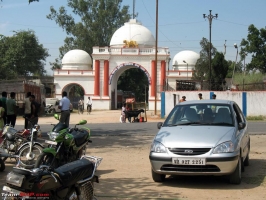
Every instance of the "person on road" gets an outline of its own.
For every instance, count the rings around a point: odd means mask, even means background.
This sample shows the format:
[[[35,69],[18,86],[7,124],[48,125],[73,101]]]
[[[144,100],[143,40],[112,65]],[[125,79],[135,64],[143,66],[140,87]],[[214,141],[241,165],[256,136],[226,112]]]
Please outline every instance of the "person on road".
[[[82,99],[80,99],[78,103],[79,114],[82,113],[83,113],[84,107],[84,103]]]
[[[33,95],[31,95],[29,99],[31,103],[31,108],[30,121],[31,121],[33,126],[38,123],[38,117],[40,109],[40,104],[35,101],[35,96]],[[31,129],[31,126],[30,127]]]
[[[60,122],[66,124],[69,128],[70,114],[70,101],[67,97],[67,92],[65,91],[63,91],[62,96],[62,98],[59,103],[59,107],[57,108],[61,109],[61,113]]]
[[[2,101],[0,101],[0,130],[3,130],[3,128],[5,124],[4,123],[4,119],[3,119],[5,111],[4,107],[2,105]]]
[[[92,100],[89,96],[86,104],[87,106],[87,111],[89,111],[89,108],[91,112],[92,106]]]
[[[15,96],[16,95],[15,92],[11,92],[10,94],[10,98],[6,100],[7,112],[7,124],[11,124],[14,128],[15,127],[17,114],[17,109],[16,105]]]
[[[186,96],[182,96],[182,97],[179,101],[179,103],[186,101]]]
[[[125,123],[126,121],[126,112],[125,114],[126,110],[126,103],[124,103],[122,107],[121,113],[122,119],[122,123]]]
[[[30,100],[31,92],[28,92],[25,99],[24,100],[23,106],[24,110],[25,121],[24,124],[24,129],[28,129],[28,118],[31,118],[31,102]]]
[[[2,103],[2,105],[5,111],[3,116],[4,126],[7,122],[7,109],[6,104],[7,96],[7,92],[3,91],[2,94],[2,98],[0,99]]]

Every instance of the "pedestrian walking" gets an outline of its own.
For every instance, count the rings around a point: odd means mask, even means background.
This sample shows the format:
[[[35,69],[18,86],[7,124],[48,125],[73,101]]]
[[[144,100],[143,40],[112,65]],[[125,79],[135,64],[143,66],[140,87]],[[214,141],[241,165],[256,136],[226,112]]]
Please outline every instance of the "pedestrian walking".
[[[41,107],[40,104],[35,101],[35,96],[33,95],[31,95],[29,99],[31,103],[31,114],[30,119],[32,123],[32,127],[33,126],[36,124],[38,124],[38,119],[40,108]],[[31,126],[30,127],[31,129]]]
[[[17,109],[16,105],[15,96],[16,95],[15,92],[11,92],[10,94],[10,98],[6,100],[7,114],[7,124],[11,124],[14,128],[15,127],[17,114]]]
[[[62,96],[62,98],[59,103],[59,107],[57,108],[61,109],[61,113],[60,122],[66,124],[68,126],[69,126],[70,116],[70,101],[67,97],[67,92],[65,91],[63,91]]]
[[[86,104],[87,106],[87,112],[90,113],[92,108],[92,100],[89,96]]]
[[[179,101],[179,103],[186,101],[186,96],[182,96],[182,97]]]
[[[2,107],[3,107],[5,111],[3,116],[4,126],[7,122],[7,118],[6,120],[7,116],[7,109],[6,104],[7,96],[7,92],[3,91],[2,94],[2,98],[0,99],[2,103]]]
[[[28,129],[29,128],[28,125],[28,118],[31,118],[31,102],[30,100],[31,92],[28,92],[25,99],[24,100],[23,106],[24,110],[24,115],[25,119],[24,124],[24,129]]]
[[[126,121],[126,112],[125,114],[126,108],[126,103],[124,103],[122,107],[121,113],[122,119],[122,123],[125,123]]]

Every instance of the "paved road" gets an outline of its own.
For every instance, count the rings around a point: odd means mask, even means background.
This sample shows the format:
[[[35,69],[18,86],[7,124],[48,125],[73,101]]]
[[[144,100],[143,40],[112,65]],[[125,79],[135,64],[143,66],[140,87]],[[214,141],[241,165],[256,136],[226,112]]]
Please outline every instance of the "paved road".
[[[147,135],[151,136],[156,134],[158,131],[156,122],[150,122],[146,123],[118,123],[92,124],[82,125],[88,127],[91,129],[92,136],[105,135],[129,135],[133,134],[142,135]],[[264,122],[249,122],[249,128],[250,134],[259,135],[264,134],[262,135],[266,135],[266,123]],[[40,124],[44,139],[46,137],[46,133],[52,129],[51,125],[44,124],[44,125]],[[19,125],[15,128],[19,130],[24,128],[22,127],[24,126]],[[72,128],[75,125],[71,125]]]

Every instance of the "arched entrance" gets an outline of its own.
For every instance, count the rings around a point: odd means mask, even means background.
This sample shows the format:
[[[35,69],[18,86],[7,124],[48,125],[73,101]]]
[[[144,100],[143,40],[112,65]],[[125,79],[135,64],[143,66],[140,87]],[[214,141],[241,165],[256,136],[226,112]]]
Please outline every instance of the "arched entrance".
[[[62,92],[65,91],[67,92],[68,96],[69,99],[72,104],[74,109],[78,109],[78,101],[82,98],[85,103],[84,98],[85,91],[84,88],[79,84],[75,83],[71,83],[65,86],[64,87],[62,91]]]
[[[147,79],[147,85],[145,85],[144,84],[142,93],[143,92],[146,98],[145,100],[147,100],[149,92],[148,93],[151,82],[151,77],[148,71],[142,66],[136,63],[131,62],[129,63],[123,63],[114,68],[109,77],[109,83],[111,90],[111,109],[119,109],[122,104],[125,100],[125,98],[120,98],[119,92],[117,86],[118,81],[120,76],[126,71],[130,69],[138,69],[142,71]],[[139,97],[135,98],[138,99],[138,98]],[[131,88],[133,87],[128,87]]]

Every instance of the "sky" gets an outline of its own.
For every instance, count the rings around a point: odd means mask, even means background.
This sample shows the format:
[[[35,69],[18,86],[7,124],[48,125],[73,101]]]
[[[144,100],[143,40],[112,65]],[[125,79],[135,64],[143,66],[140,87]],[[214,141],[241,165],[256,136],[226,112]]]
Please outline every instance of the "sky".
[[[210,29],[209,28],[209,20],[203,18],[203,14],[209,15],[209,10],[212,10],[212,15],[218,14],[218,18],[212,20],[211,37],[212,44],[220,52],[224,52],[224,44],[226,44],[226,50],[225,59],[235,61],[237,49],[234,46],[235,42],[238,46],[240,51],[240,43],[243,38],[246,39],[248,34],[248,26],[254,24],[257,29],[266,28],[266,0],[171,0],[158,0],[158,47],[169,47],[171,60],[179,52],[185,50],[191,50],[199,53],[201,49],[200,42],[204,36],[209,40]],[[28,0],[2,0],[0,3],[0,34],[7,36],[13,36],[13,31],[24,30],[33,30],[38,39],[40,44],[47,48],[50,55],[46,61],[45,69],[49,75],[53,75],[49,63],[59,57],[59,47],[63,46],[66,33],[57,25],[55,21],[45,18],[50,12],[50,6],[52,6],[57,10],[62,6],[68,9],[69,14],[73,12],[67,7],[67,0],[42,0],[28,4]],[[154,37],[156,36],[156,0],[135,0],[135,13],[138,13],[137,20],[139,21],[153,33]],[[123,0],[122,5],[129,5],[131,15],[133,12],[133,0]],[[246,63],[251,62],[249,55],[246,59]]]

